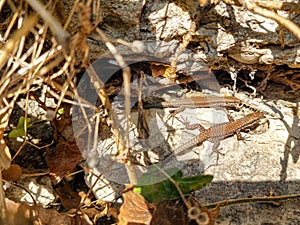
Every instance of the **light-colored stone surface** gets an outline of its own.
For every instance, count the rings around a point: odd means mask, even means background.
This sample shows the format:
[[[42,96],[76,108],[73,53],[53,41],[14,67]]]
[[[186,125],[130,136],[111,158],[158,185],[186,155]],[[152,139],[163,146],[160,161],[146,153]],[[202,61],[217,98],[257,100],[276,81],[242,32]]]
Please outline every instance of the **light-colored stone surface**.
[[[188,58],[179,62],[180,69],[195,72],[199,71],[199,68],[223,69],[231,74],[232,78],[238,76],[240,70],[245,69],[253,72],[248,76],[256,76],[267,71],[265,66],[260,69],[260,65],[287,65],[291,68],[299,68],[299,47],[294,36],[285,30],[284,36],[286,47],[282,50],[277,22],[255,15],[240,7],[232,7],[221,2],[214,8],[208,8],[182,7],[178,2],[171,2],[168,6],[166,1],[146,1],[141,14],[140,25],[140,36],[143,40],[156,39],[160,38],[168,42],[173,39],[180,39],[184,35],[188,33],[195,14],[200,14],[199,25],[195,33],[192,37],[193,47],[193,54],[182,53],[182,58]],[[269,127],[264,124],[249,133],[241,133],[246,137],[246,141],[238,141],[235,135],[220,142],[220,152],[225,154],[219,156],[218,165],[215,165],[217,158],[215,153],[211,154],[212,144],[207,142],[200,146],[192,149],[188,155],[179,158],[179,160],[194,157],[192,162],[187,163],[184,170],[185,174],[197,174],[203,172],[214,175],[214,180],[212,184],[195,194],[202,203],[219,201],[234,198],[238,198],[268,195],[271,187],[276,195],[299,193],[299,141],[299,122],[298,117],[293,115],[292,109],[281,104],[278,100],[285,97],[294,102],[298,102],[296,93],[294,98],[285,94],[282,89],[264,93],[264,100],[257,99],[238,93],[237,96],[254,108],[271,113],[266,115]],[[289,201],[277,206],[269,204],[249,204],[223,208],[217,220],[218,224],[296,224],[299,219],[297,209],[299,205],[299,201]],[[174,128],[176,132],[170,132],[168,137],[165,126],[153,126],[150,130],[159,129],[149,140],[146,149],[153,145],[168,141],[160,146],[166,147],[165,151],[169,151],[196,135],[199,131],[186,131],[176,119],[174,124],[166,123]],[[192,122],[197,120],[207,127],[222,121],[210,120],[205,115],[205,110],[187,110],[177,116],[187,117]],[[161,124],[160,120],[165,121],[170,110],[166,109],[165,111],[157,110],[149,114],[155,124]],[[239,112],[230,112],[234,118],[239,118],[251,112],[251,110],[247,109]],[[274,118],[280,115],[284,115],[282,120]],[[198,117],[192,120],[191,115]],[[234,86],[238,91],[240,86]],[[204,67],[202,62],[208,63]],[[268,103],[276,109],[270,108]]]
[[[299,44],[296,38],[288,31],[284,30],[284,42],[287,47],[282,49],[277,22],[256,15],[241,7],[229,6],[222,2],[214,7],[198,7],[198,1],[120,1],[103,1],[101,7],[103,20],[98,26],[111,38],[120,38],[130,41],[138,39],[144,41],[161,39],[167,42],[175,41],[177,45],[184,35],[189,33],[193,22],[198,24],[197,30],[192,36],[190,48],[194,54],[184,53],[180,56],[183,60],[178,63],[179,69],[195,72],[201,69],[222,69],[230,73],[233,78],[243,69],[251,71],[254,77],[260,76],[264,78],[268,68],[279,66],[286,68],[299,68]],[[192,163],[187,163],[184,172],[188,174],[197,174],[203,172],[214,175],[214,182],[209,186],[195,194],[203,202],[210,202],[234,198],[268,195],[271,187],[276,195],[299,193],[299,177],[300,173],[299,160],[299,99],[296,91],[293,97],[285,92],[282,85],[279,89],[262,93],[265,97],[264,102],[257,99],[251,100],[251,106],[257,103],[256,108],[272,112],[275,116],[282,115],[283,119],[277,119],[273,116],[266,115],[269,125],[266,130],[263,124],[253,131],[243,135],[247,138],[246,141],[238,141],[235,136],[222,140],[220,144],[220,151],[225,155],[219,155],[218,165],[214,165],[217,159],[215,154],[210,155],[211,144],[207,141],[201,146],[191,149],[191,153],[195,151],[200,154],[192,154],[188,157],[195,157]],[[252,204],[223,208],[218,219],[218,224],[297,224],[299,220],[299,201],[294,201],[277,206],[269,204]],[[148,141],[154,145],[162,143],[167,139],[167,144],[162,145],[168,152],[195,135],[197,131],[188,131],[177,121],[173,124],[166,122],[169,110],[155,110],[147,115],[153,119],[150,130],[159,129]],[[206,115],[207,110],[185,110],[177,116],[187,117],[192,123],[196,120],[207,127],[222,121],[218,119],[209,120]],[[91,59],[97,59],[106,49],[98,36],[98,42],[90,41],[92,52]],[[242,110],[238,112],[231,112],[236,119],[251,112]],[[288,98],[294,108],[290,108],[277,100]],[[107,140],[99,145],[101,155],[107,143],[113,144],[113,140]],[[279,11],[282,16],[293,18],[295,23],[299,23],[299,18]],[[163,124],[167,124],[176,128],[174,132],[169,132]],[[265,103],[272,105],[277,109],[273,112]],[[249,97],[238,96],[245,101],[249,101]],[[196,119],[191,120],[191,115],[196,115]],[[134,128],[130,137],[135,137]],[[136,62],[143,58],[135,58]],[[240,90],[235,84],[234,89]],[[274,85],[269,82],[270,88]],[[271,67],[262,67],[266,65]]]

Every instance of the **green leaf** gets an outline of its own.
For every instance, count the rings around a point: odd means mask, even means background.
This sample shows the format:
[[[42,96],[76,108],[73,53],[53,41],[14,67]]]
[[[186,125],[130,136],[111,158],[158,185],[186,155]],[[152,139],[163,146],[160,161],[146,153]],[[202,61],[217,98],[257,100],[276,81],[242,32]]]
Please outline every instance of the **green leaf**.
[[[65,109],[64,108],[60,108],[57,112],[58,115],[62,115],[63,114]]]
[[[19,119],[17,126],[9,133],[8,137],[11,138],[15,138],[20,137],[25,135],[25,131],[24,129],[25,123],[25,119],[22,115]],[[27,129],[31,127],[33,125],[30,123],[31,119],[29,118],[28,118],[26,120]]]
[[[137,183],[137,186],[144,186],[146,185],[158,183],[162,181],[167,179],[165,175],[160,171],[156,168],[151,168],[150,171],[142,175],[139,179]],[[181,171],[176,168],[169,168],[164,170],[168,175],[174,179],[179,179],[181,176],[182,178],[182,171]]]
[[[196,175],[194,176],[184,177],[179,180],[177,180],[177,183],[180,188],[184,194],[188,194],[201,188],[207,185],[212,181],[213,177],[212,175]]]
[[[152,203],[159,202],[164,200],[168,200],[180,197],[180,195],[176,188],[170,180],[166,178],[164,174],[156,169],[149,171],[151,172],[146,173],[138,180],[137,184],[134,189],[134,191],[142,195],[148,202]],[[172,168],[164,170],[168,175],[174,179],[184,194],[188,194],[203,187],[211,182],[214,176],[208,175],[199,175],[186,177],[182,177],[182,171],[175,168]]]

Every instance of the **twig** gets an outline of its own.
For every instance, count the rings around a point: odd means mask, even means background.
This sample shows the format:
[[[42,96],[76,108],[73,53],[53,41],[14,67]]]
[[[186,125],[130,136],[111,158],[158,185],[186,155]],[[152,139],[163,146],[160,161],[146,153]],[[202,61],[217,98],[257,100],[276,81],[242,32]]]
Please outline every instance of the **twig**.
[[[223,207],[232,205],[239,204],[255,202],[272,202],[281,200],[296,199],[300,198],[300,194],[296,194],[292,195],[288,195],[271,197],[264,197],[246,198],[234,199],[230,200],[226,200],[209,204],[202,205],[204,206],[202,207],[210,208],[214,208],[217,206]]]
[[[3,183],[2,172],[0,169],[0,186],[1,184],[0,193],[0,222],[2,221],[6,221],[7,211],[6,203],[5,200],[5,196],[3,188]]]
[[[69,40],[70,36],[68,32],[64,30],[60,23],[57,20],[51,13],[47,11],[43,5],[37,0],[27,0],[27,1],[31,6],[43,19],[49,26],[54,35],[55,36],[58,43],[59,44],[66,50],[69,50]]]
[[[253,12],[257,14],[274,20],[279,24],[285,27],[292,33],[300,40],[300,28],[294,23],[288,19],[285,18],[279,15],[275,12],[261,7],[255,4],[256,3],[252,0],[243,0],[245,1],[241,0],[240,1],[245,4],[246,8]]]
[[[37,20],[37,17],[35,16],[31,16],[25,20],[23,26],[15,32],[15,33],[8,41],[3,47],[1,50],[0,63],[0,71],[5,64],[10,56],[10,53],[14,50],[17,45],[17,44],[21,39],[24,36],[33,28]]]
[[[283,26],[289,30],[292,33],[300,40],[300,28],[294,23],[288,19],[283,17],[279,15],[275,12],[265,8],[261,7],[255,3],[257,2],[253,0],[222,0],[226,3],[232,5],[243,6],[249,10],[254,13],[265,17],[271,19],[275,20],[277,23]]]
[[[265,8],[266,8],[274,10],[279,10],[293,12],[300,13],[300,7],[299,3],[289,2],[282,2],[274,0],[254,0],[256,4]]]
[[[102,31],[98,28],[96,28],[96,32],[99,34],[109,50],[115,58],[120,67],[122,68],[123,72],[124,93],[125,99],[125,113],[126,123],[125,132],[125,143],[127,144],[122,146],[122,149],[118,149],[118,153],[119,152],[121,156],[125,156],[125,159],[127,171],[130,178],[130,182],[134,184],[135,182],[136,184],[136,178],[134,173],[132,171],[134,170],[131,168],[130,162],[128,159],[129,153],[130,155],[129,146],[129,132],[130,124],[129,126],[130,106],[130,80],[131,74],[129,66],[126,64],[123,58],[118,52],[117,50]]]
[[[155,164],[152,165],[159,170],[168,180],[170,180],[177,190],[184,203],[189,210],[192,207],[190,203],[186,200],[182,191],[180,188],[177,184],[175,180],[161,168]]]

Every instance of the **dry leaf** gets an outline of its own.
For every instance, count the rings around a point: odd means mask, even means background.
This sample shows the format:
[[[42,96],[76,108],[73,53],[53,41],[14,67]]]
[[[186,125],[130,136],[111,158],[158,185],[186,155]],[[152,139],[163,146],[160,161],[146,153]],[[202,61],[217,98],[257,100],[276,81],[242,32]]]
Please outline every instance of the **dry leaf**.
[[[50,174],[53,182],[55,184],[59,183],[66,174],[70,171],[72,171],[75,166],[82,160],[82,156],[80,151],[78,150],[83,146],[77,146],[77,142],[79,145],[83,145],[84,140],[80,139],[76,142],[74,139],[71,143],[71,141],[65,140],[61,137],[59,137],[58,143],[56,146],[55,150],[51,151],[47,149],[46,155],[46,159],[50,170]]]
[[[18,180],[18,179],[21,175],[22,174],[22,170],[20,166],[16,164],[11,164],[11,166],[7,169],[2,171],[2,175],[4,180],[9,181],[14,181]]]
[[[155,77],[161,76],[166,77],[166,71],[172,67],[169,65],[157,62],[149,62],[151,71],[152,72],[152,76]]]
[[[215,221],[218,215],[219,215],[220,208],[219,206],[214,209],[210,210],[209,210],[206,208],[201,208],[201,212],[203,213],[207,213],[209,218],[209,223],[206,224],[209,225],[214,225],[215,223]]]
[[[75,209],[78,207],[81,201],[81,198],[77,192],[72,191],[67,181],[63,180],[63,181],[56,185],[55,187],[55,191],[59,197],[61,201],[62,204],[66,210]]]
[[[176,68],[164,63],[158,62],[148,62],[150,65],[151,72],[153,77],[161,76],[169,79],[169,80],[174,82],[176,80],[177,76],[176,72]]]
[[[122,194],[124,201],[123,205],[121,206],[120,211],[118,218],[119,220],[118,225],[149,225],[151,221],[152,217],[151,212],[153,207],[148,203],[146,201],[143,196],[133,191],[133,186],[130,186],[124,190]]]
[[[92,223],[87,216],[83,212],[79,212],[74,216],[69,216],[65,213],[58,213],[57,211],[50,209],[45,209],[40,206],[30,206],[24,203],[16,203],[8,199],[5,199],[6,203],[7,211],[7,216],[5,221],[0,220],[0,224],[11,225],[92,225]]]
[[[18,224],[27,225],[46,225],[44,224],[51,225],[72,225],[75,223],[72,223],[73,218],[68,217],[66,214],[59,214],[57,211],[49,209],[45,209],[39,206],[30,206],[24,203],[16,203],[8,199],[4,199],[6,200],[7,213],[7,217],[6,221],[0,221],[0,224],[13,225],[20,225]]]
[[[185,213],[186,209],[182,200],[181,199],[177,199],[175,200],[166,200],[159,203],[157,203],[156,207],[153,213],[153,218],[151,222],[151,225],[157,225],[155,224],[166,225],[188,225]]]
[[[165,225],[195,225],[200,224],[213,225],[219,213],[219,207],[215,208],[217,209],[210,210],[201,207],[200,203],[193,198],[189,198],[191,199],[187,199],[191,207],[198,208],[199,212],[198,218],[191,220],[188,215],[188,210],[182,199],[167,200],[156,204],[156,207],[152,215],[153,218],[150,225],[158,225],[156,224]],[[201,221],[203,223],[198,223]]]

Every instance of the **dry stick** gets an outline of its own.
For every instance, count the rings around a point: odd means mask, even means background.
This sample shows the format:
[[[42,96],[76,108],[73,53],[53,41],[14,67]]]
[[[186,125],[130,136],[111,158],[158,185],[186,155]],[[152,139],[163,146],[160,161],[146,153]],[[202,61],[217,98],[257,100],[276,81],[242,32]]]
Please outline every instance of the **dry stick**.
[[[5,199],[5,195],[3,187],[3,183],[2,172],[0,169],[0,186],[1,184],[0,193],[0,221],[5,222],[3,221],[7,221],[6,220],[7,211]]]
[[[9,167],[11,158],[9,152],[8,148],[5,143],[3,139],[4,134],[4,130],[8,123],[9,118],[13,108],[15,102],[22,90],[22,87],[17,88],[14,93],[13,98],[9,103],[5,103],[7,97],[7,93],[11,88],[13,84],[11,82],[11,78],[4,73],[0,82],[1,86],[0,87],[0,94],[3,98],[1,102],[1,107],[5,107],[6,104],[6,110],[1,113],[0,118],[0,158],[0,169],[4,169]],[[9,40],[2,49],[2,53],[0,59],[0,69],[2,68],[9,58],[12,51],[16,48],[17,44],[23,36],[27,35],[30,30],[35,25],[37,18],[36,16],[31,16],[25,20],[21,29],[17,30],[16,32]]]
[[[36,55],[39,56],[40,56],[42,52],[44,49],[44,44],[46,40],[46,38],[48,27],[46,24],[45,26],[41,26],[43,27],[39,29],[37,33],[37,41],[38,41],[39,45],[38,49],[36,51]],[[40,38],[40,34],[41,32],[41,37],[43,38]],[[39,42],[38,39],[39,39],[40,39]]]
[[[260,15],[274,20],[279,24],[280,24],[285,27],[292,32],[300,41],[300,28],[294,23],[288,19],[285,18],[279,15],[275,12],[258,6],[255,4],[253,0],[246,0],[244,1],[246,8],[255,13]]]
[[[170,80],[175,81],[177,77],[176,70],[177,66],[176,66],[178,59],[179,55],[185,50],[192,39],[192,35],[195,33],[196,29],[196,23],[194,22],[192,22],[191,27],[188,33],[183,36],[183,37],[182,43],[180,43],[179,47],[176,51],[171,62],[171,68],[166,70],[166,72],[167,76]]]
[[[15,96],[7,108],[6,113],[2,114],[4,115],[0,117],[0,220],[5,219],[6,215],[6,205],[4,196],[4,192],[2,182],[3,184],[2,177],[2,169],[6,169],[10,166],[11,158],[9,150],[3,138],[4,134],[4,130],[7,125],[9,121],[9,118],[12,112],[13,108],[14,105],[20,93],[20,90],[18,90]],[[4,98],[2,101],[6,100]]]
[[[64,82],[61,91],[60,96],[56,105],[57,105],[54,114],[56,115],[62,102],[63,102],[65,96],[69,88],[69,83],[68,81],[71,80],[70,74],[69,74],[67,70],[70,66],[72,62],[72,56],[68,56],[66,60],[66,62],[61,70],[62,72],[66,74],[67,80],[67,82]]]
[[[91,79],[91,83],[93,84],[95,89],[96,89],[104,107],[109,111],[108,114],[110,117],[110,121],[112,125],[113,133],[118,151],[120,148],[124,149],[125,147],[123,137],[120,133],[120,125],[115,113],[112,113],[112,109],[111,104],[105,90],[104,84],[97,75],[97,74],[93,67],[91,66],[87,68],[87,72]],[[136,184],[136,177],[132,170],[130,168],[126,167],[130,181],[131,183],[135,182]]]
[[[5,3],[5,0],[1,0],[3,1],[0,1],[0,13]]]
[[[161,168],[155,164],[153,164],[155,168],[156,167],[165,177],[166,175],[166,178],[170,180],[177,190],[184,203],[189,210],[192,206],[189,203],[185,198],[183,193],[179,186],[177,184],[175,180]]]
[[[289,2],[283,2],[271,0],[255,0],[255,2],[256,4],[265,8],[271,9],[274,10],[279,10],[293,12],[300,13],[300,7],[299,3]]]
[[[78,95],[74,94],[76,95],[72,94],[68,94],[71,92],[67,90],[66,95],[72,97],[76,97],[76,98],[78,101],[78,102],[71,100],[67,99],[63,99],[63,101],[61,102],[67,103],[72,105],[76,105],[88,108],[91,108],[96,111],[98,110],[98,108],[94,106],[90,103],[88,102],[84,99],[79,96],[77,98],[76,96]],[[53,91],[52,90],[48,90],[49,94],[54,98],[56,98],[57,101],[60,97],[60,95],[59,95]]]
[[[27,143],[35,148],[40,150],[41,149],[49,147],[52,145],[53,145],[54,141],[53,141],[50,143],[43,146],[38,146],[34,144],[29,141]]]
[[[98,21],[102,20],[100,16],[101,15],[100,13],[101,1],[99,0],[95,0],[97,1],[93,1],[94,5],[93,10],[94,8],[94,13],[92,14],[99,17],[94,19],[96,20],[93,21]]]
[[[32,16],[30,17],[24,21],[23,26],[15,32],[15,33],[2,48],[1,50],[0,61],[0,70],[4,66],[10,56],[11,53],[15,48],[22,37],[23,36],[27,35],[27,34],[34,26],[36,24],[37,18],[36,16]]]
[[[34,205],[37,205],[37,203],[32,194],[30,191],[18,184],[14,182],[12,182],[12,185],[17,187],[23,190],[30,196],[32,200]]]
[[[128,157],[130,153],[129,148],[129,127],[130,105],[130,78],[131,74],[129,66],[126,64],[123,58],[118,52],[116,48],[114,46],[102,31],[98,28],[96,28],[97,33],[99,34],[109,50],[115,58],[120,67],[122,68],[123,72],[124,91],[125,101],[125,116],[126,120],[125,135],[125,140],[126,144],[120,153],[126,157],[126,162],[125,166],[127,170],[130,180],[131,183],[135,184],[136,182],[136,178],[129,160],[127,160]]]
[[[112,109],[112,107],[106,92],[105,87],[103,82],[97,75],[97,73],[91,65],[90,67],[88,67],[86,71],[89,76],[91,80],[91,82],[98,94],[101,101],[105,108],[105,109],[109,111],[108,114],[111,117],[108,119],[112,120],[109,122],[111,122],[117,148],[121,146],[123,149],[124,143],[122,137],[119,133],[119,129],[120,125],[115,117],[115,113],[111,113]]]
[[[61,25],[53,15],[52,17],[52,14],[46,10],[44,5],[43,5],[37,0],[27,0],[27,1],[31,6],[43,19],[46,23],[48,23],[51,30],[56,38],[57,42],[66,50],[70,49],[69,48],[69,40],[70,36],[68,32],[65,31]]]
[[[87,198],[88,197],[90,196],[94,188],[97,184],[100,179],[100,182],[105,184],[106,185],[110,185],[106,183],[105,183],[103,179],[100,177],[104,174],[102,173],[98,174],[98,175],[93,172],[93,169],[91,169],[87,167],[88,169],[88,171],[91,175],[96,177],[96,179],[93,183],[89,188],[89,189],[79,205],[76,210],[75,213],[83,206]],[[109,170],[111,166],[111,165],[106,168],[108,170]],[[86,171],[85,167],[84,170],[85,171]],[[106,186],[101,187],[103,188]]]
[[[90,145],[90,144],[92,129],[92,127],[89,121],[88,117],[84,108],[85,107],[93,108],[97,113],[98,109],[98,108],[90,104],[85,100],[84,100],[79,96],[78,92],[74,83],[70,79],[70,85],[73,90],[75,96],[78,102],[77,104],[78,104],[82,112],[87,125],[88,133],[88,141],[87,145],[89,149]],[[97,143],[98,133],[98,128],[99,120],[97,115],[96,121],[94,139],[93,146],[92,150],[96,149],[98,142]],[[86,104],[85,106],[83,102],[87,103]],[[81,134],[78,134],[78,135],[79,136]],[[75,138],[75,133],[74,136]],[[78,132],[80,133],[82,132]]]
[[[255,4],[256,3],[252,0],[223,0],[224,2],[228,4],[240,6],[244,6],[249,10],[254,13],[265,17],[271,19],[275,20],[278,24],[280,24],[285,27],[292,33],[300,40],[300,28],[294,23],[288,19],[285,18],[279,15],[275,12],[269,10],[265,8],[263,8]]]
[[[29,93],[30,88],[34,81],[39,70],[45,62],[47,58],[46,56],[43,61],[41,61],[37,68],[34,69],[34,72],[32,67],[31,71],[29,71],[29,75],[28,78],[24,79],[23,87],[24,85],[25,87],[25,89],[24,90],[27,91],[26,96],[25,102],[26,102],[25,106],[24,127],[24,137],[25,135],[24,141],[17,151],[12,160],[16,159],[15,158],[20,152],[23,148],[27,142],[26,136],[27,134],[27,123],[28,107],[28,103],[30,92]],[[19,87],[19,91],[23,90],[23,88],[22,90],[20,85]]]
[[[69,14],[68,18],[65,24],[64,25],[63,29],[66,30],[70,23],[73,15],[74,15],[76,8],[76,7],[80,0],[77,0],[75,1],[70,13]]]
[[[25,20],[21,29],[17,30],[15,34],[11,37],[1,50],[0,65],[0,70],[4,66],[7,61],[11,56],[10,55],[15,49],[15,47],[22,37],[26,35],[30,30],[35,25],[37,18],[36,16],[32,16]],[[9,167],[11,160],[9,150],[3,139],[4,134],[4,130],[8,123],[9,117],[12,111],[15,102],[20,93],[21,89],[17,90],[13,99],[7,106],[6,113],[3,113],[0,118],[0,158],[0,170],[7,168]],[[6,207],[2,182],[2,175],[1,170],[0,173],[0,216],[1,220],[6,218]],[[10,82],[11,78],[8,79],[4,74],[1,78],[8,81],[0,83],[5,84],[6,88],[9,89]],[[2,95],[3,97],[1,104],[4,108],[6,95]]]
[[[296,199],[300,198],[300,194],[295,194],[293,195],[289,195],[270,197],[264,197],[246,198],[234,199],[230,200],[226,200],[209,204],[202,205],[204,206],[202,207],[211,208],[215,208],[216,206],[223,207],[232,205],[237,204],[255,202],[263,202],[261,203],[268,202],[272,202],[281,200]]]
[[[27,62],[25,67],[18,69],[22,63],[25,63],[26,59],[33,53],[33,47],[30,47],[21,57],[17,57],[19,58],[7,72],[4,72],[5,76],[0,82],[0,87],[6,87],[6,85],[2,83],[4,82],[8,82],[11,86],[16,85],[16,87],[14,88],[8,88],[10,89],[5,88],[6,94],[3,93],[3,90],[0,90],[0,95],[7,96],[5,97],[9,98],[13,97],[15,92],[18,87],[16,84],[22,79],[25,79],[21,76],[23,76],[27,74],[29,70],[33,70],[36,66],[41,65],[41,63],[46,64],[44,63],[55,57],[59,54],[61,48],[60,46],[55,48],[54,48],[46,52],[38,58],[34,59],[36,60],[31,60],[31,62],[27,64]],[[15,72],[17,69],[19,71]]]
[[[3,37],[4,41],[5,39],[6,41],[9,36],[13,27],[14,27],[15,23],[15,22],[17,19],[19,15],[19,12],[15,12],[10,22],[10,23],[7,28]]]
[[[16,73],[20,76],[25,74],[29,71],[28,70],[32,69],[43,62],[43,64],[54,58],[56,59],[61,57],[59,57],[62,50],[61,46],[56,46],[54,47],[53,47],[49,50],[37,58],[33,60],[24,68],[19,69]],[[32,49],[29,49],[21,58],[21,60],[25,61],[28,56],[32,53]],[[62,58],[60,61],[58,61],[56,66],[63,60]]]
[[[30,79],[30,74],[33,78],[36,72],[32,73],[33,72],[31,68],[31,72],[30,70],[27,78],[26,76],[25,82],[26,90],[28,90],[26,94],[25,103],[25,107],[24,112],[25,110],[24,121],[24,137],[25,135],[24,142],[24,147],[27,141],[26,139],[27,131],[27,124],[28,108],[29,92],[31,84],[33,79]],[[22,44],[22,48],[19,49],[23,49],[23,43],[20,43],[20,45]],[[37,45],[36,44],[34,49],[36,49]],[[25,40],[25,37],[23,37],[23,40]],[[15,154],[14,157],[15,158],[17,154]],[[34,60],[32,56],[32,61]],[[41,67],[41,63],[39,67]],[[37,70],[34,71],[38,71],[38,68]],[[36,42],[35,40],[35,42],[34,45]],[[21,51],[20,54],[21,56]]]
[[[45,75],[46,74],[55,68],[64,60],[64,56],[62,54],[58,54],[60,53],[60,49],[59,48],[57,52],[55,52],[56,54],[56,56],[54,60],[50,62],[45,66],[40,69],[39,74],[41,76]]]

